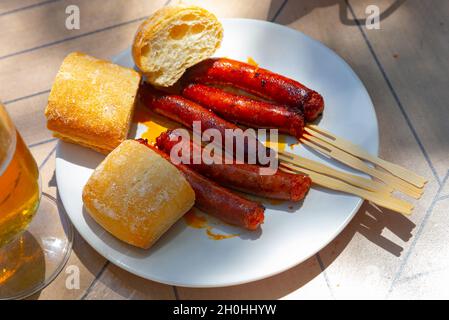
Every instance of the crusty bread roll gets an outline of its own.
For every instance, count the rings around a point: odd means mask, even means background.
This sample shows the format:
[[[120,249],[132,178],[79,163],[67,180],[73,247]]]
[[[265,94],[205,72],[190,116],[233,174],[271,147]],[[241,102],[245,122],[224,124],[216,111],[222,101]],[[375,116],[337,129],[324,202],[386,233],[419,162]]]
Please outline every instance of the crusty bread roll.
[[[174,84],[182,75],[186,69],[211,56],[221,44],[223,33],[222,26],[215,16],[201,7],[180,5],[165,7],[157,11],[140,25],[135,37],[133,45],[133,57],[137,66],[147,77],[148,82],[156,86],[168,87]]]
[[[190,185],[176,167],[149,148],[133,140],[126,140],[106,157],[104,161],[97,167],[85,186],[83,192],[83,199],[85,207],[95,221],[112,234],[126,243],[145,249],[151,246],[179,219],[195,204],[195,194]]]
[[[108,153],[126,139],[130,125],[141,77],[136,71],[116,65],[108,61],[97,59],[79,52],[75,52],[70,54],[64,59],[53,85],[45,112],[48,129],[53,131],[54,136],[67,141],[89,147],[103,153]]]

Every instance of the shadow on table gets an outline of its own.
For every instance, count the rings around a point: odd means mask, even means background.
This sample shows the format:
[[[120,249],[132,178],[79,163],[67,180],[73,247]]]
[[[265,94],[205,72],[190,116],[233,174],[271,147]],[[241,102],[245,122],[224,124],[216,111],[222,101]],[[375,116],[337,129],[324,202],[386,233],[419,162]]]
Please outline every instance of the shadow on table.
[[[74,227],[74,238],[72,250],[80,261],[81,265],[88,269],[89,273],[95,275],[99,274],[105,264],[107,260],[97,253],[82,237]],[[53,172],[53,177],[49,180],[48,185],[50,187],[57,187],[55,172]],[[60,209],[65,210],[62,204],[59,193],[57,193],[57,200],[60,205],[61,203]]]
[[[211,289],[178,288],[179,294],[182,299],[277,299],[285,297],[301,288],[318,276],[342,253],[356,233],[360,233],[369,240],[395,256],[400,256],[403,248],[382,235],[383,231],[387,229],[406,243],[412,236],[411,232],[416,225],[405,217],[392,211],[377,208],[369,203],[365,202],[354,219],[339,236],[320,252],[322,267],[315,256],[285,272],[267,279],[239,286]],[[328,298],[332,298],[330,292],[328,297],[324,296],[322,291],[319,297],[316,292],[307,293],[306,289],[299,298]],[[292,295],[293,300],[298,298]]]
[[[358,213],[352,221],[339,236],[320,252],[322,267],[315,256],[314,256],[295,267],[278,275],[262,280],[242,285],[223,288],[207,289],[183,288],[177,288],[177,293],[181,299],[277,299],[285,297],[303,287],[322,273],[324,268],[330,266],[344,250],[355,235],[359,233],[375,244],[394,255],[399,257],[403,251],[402,247],[382,235],[386,228],[403,241],[408,242],[412,235],[411,233],[416,225],[404,216],[388,210],[378,208],[365,201]],[[109,287],[120,296],[127,299],[130,293],[135,298],[151,298],[169,299],[170,287],[140,278],[114,266],[112,280],[102,280],[103,284]],[[105,264],[105,259],[98,255],[82,238],[76,231],[73,251],[81,262],[92,274],[99,275]],[[49,183],[50,187],[56,185],[54,176]],[[155,286],[160,289],[160,294],[154,291]]]
[[[366,19],[354,19],[352,16],[352,10],[347,1],[343,0],[304,0],[300,1],[290,0],[287,4],[288,10],[283,9],[283,12],[289,11],[290,12],[295,12],[284,16],[281,14],[280,18],[275,21],[282,24],[289,24],[307,15],[315,9],[322,7],[327,7],[337,5],[339,6],[339,15],[341,23],[348,26],[361,25],[366,25]],[[379,20],[382,21],[387,18],[397,10],[406,0],[397,0],[380,13]]]
[[[415,226],[412,222],[402,215],[383,209],[377,208],[369,203],[365,202],[354,219],[337,238],[321,251],[322,267],[315,256],[314,256],[295,267],[278,275],[266,279],[243,285],[223,288],[209,289],[177,288],[177,292],[180,298],[195,299],[280,299],[305,286],[318,276],[342,253],[354,236],[358,233],[362,235],[372,242],[395,256],[399,257],[403,251],[402,247],[382,235],[383,231],[387,229],[406,243],[411,237],[411,232]],[[289,24],[307,15],[316,8],[339,5],[339,13],[341,22],[346,25],[366,24],[364,20],[354,20],[348,17],[352,16],[345,0],[306,0],[300,1],[290,0],[286,5],[277,22],[284,24]],[[110,281],[106,279],[103,284],[111,288],[121,296],[131,298],[138,292],[144,293],[154,287],[155,283],[129,274],[125,271],[113,266],[108,269],[112,276]],[[94,275],[100,275],[106,261],[101,257],[75,232],[74,251],[84,266]],[[407,0],[397,0],[391,6],[381,13],[380,20],[386,19]],[[269,15],[274,15],[277,10],[273,3]],[[56,186],[54,175],[49,185]],[[170,288],[169,286],[157,285],[161,287]],[[290,12],[285,16],[283,12]],[[124,283],[128,285],[119,286]]]

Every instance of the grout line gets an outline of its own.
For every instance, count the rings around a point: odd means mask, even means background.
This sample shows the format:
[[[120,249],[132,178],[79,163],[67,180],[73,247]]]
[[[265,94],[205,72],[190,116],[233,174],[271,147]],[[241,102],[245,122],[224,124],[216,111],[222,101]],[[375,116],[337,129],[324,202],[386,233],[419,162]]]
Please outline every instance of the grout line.
[[[448,267],[447,265],[444,265],[437,268],[430,270],[422,272],[419,272],[410,276],[406,277],[403,278],[397,281],[397,284],[402,284],[421,278],[429,275],[436,272],[445,271],[449,268]]]
[[[53,142],[57,140],[57,138],[54,138],[50,139],[44,140],[31,144],[28,145],[28,149],[29,147],[30,149],[35,147],[38,146],[49,143]]]
[[[449,195],[444,195],[440,197],[436,200],[438,201],[440,201],[444,200],[449,199]]]
[[[332,298],[333,299],[335,300],[335,296],[332,288],[330,284],[330,281],[327,274],[326,269],[320,255],[319,251],[315,256],[317,260],[322,271],[323,276]]]
[[[57,41],[49,43],[39,46],[31,48],[14,53],[3,56],[0,56],[0,60],[10,57],[26,53],[61,43],[97,33],[109,30],[129,24],[142,20],[146,19],[147,16],[135,19],[118,24],[107,27],[83,34],[76,36],[67,38]],[[21,101],[30,98],[40,95],[44,94],[49,93],[51,89],[43,91],[6,101],[2,104],[6,105]],[[51,2],[59,1],[61,0],[51,0],[46,2],[42,2],[41,5]],[[168,5],[172,0],[167,0],[164,6]],[[27,7],[22,8],[26,9],[32,6]],[[1,17],[4,14],[0,14]],[[38,4],[33,6],[37,6]]]
[[[179,293],[176,286],[172,286],[173,288],[174,293],[176,300],[180,300]]]
[[[107,268],[110,263],[108,260],[106,262],[100,271],[90,285],[86,290],[82,297],[81,296],[80,300],[85,300],[86,298],[93,288],[93,287],[97,282],[99,278],[100,278]],[[178,296],[176,287],[172,287],[174,288],[175,296],[178,300]],[[171,1],[172,0],[168,0],[165,4],[164,6],[168,5]]]
[[[396,274],[388,291],[386,298],[391,294],[395,286],[403,272],[404,269],[422,233],[424,228],[427,224],[427,223],[433,212],[433,210],[437,202],[438,202],[439,196],[445,184],[449,178],[449,169],[445,176],[426,213],[420,224],[419,228],[416,233],[412,242],[404,258],[400,264],[398,272]]]
[[[2,56],[0,56],[0,61],[11,57],[27,53],[48,47],[63,43],[69,41],[92,35],[98,33],[100,33],[104,31],[108,31],[113,29],[141,21],[147,18],[148,16],[138,18],[134,19],[117,24],[106,27],[81,34],[74,36],[51,42],[38,46],[30,48],[13,53]]]
[[[45,1],[31,5],[18,8],[8,11],[1,13],[0,12],[0,17],[1,17],[22,11],[35,8],[38,7],[48,4],[60,1],[61,0],[48,0],[46,1]]]
[[[6,105],[15,103],[20,101],[23,100],[34,97],[45,94],[50,92],[50,89],[46,90],[38,92],[28,95],[17,98],[3,102],[5,103],[2,104]]]
[[[274,22],[278,17],[284,8],[285,6],[288,2],[288,0],[284,0],[283,2],[272,18],[269,20],[272,22]]]
[[[422,153],[439,185],[438,190],[431,203],[424,217],[421,222],[418,230],[404,258],[401,263],[397,272],[394,277],[390,287],[387,293],[386,298],[390,295],[403,272],[406,265],[421,235],[423,230],[432,214],[435,204],[439,201],[440,197],[439,196],[445,184],[449,177],[449,169],[442,181],[440,179],[432,162],[420,139],[407,113],[383,67],[369,40],[367,35],[358,21],[354,11],[348,0],[345,0],[346,3],[373,57],[397,104],[407,123]]]
[[[355,14],[354,10],[348,0],[344,0],[349,9],[369,49],[386,83],[392,94],[394,99],[397,104],[407,123],[413,135],[431,170],[439,185],[441,185],[441,181],[433,164],[428,153],[427,152],[416,131],[411,121],[390,80],[387,75],[385,70],[382,65],[369,40],[367,35],[363,29]]]
[[[80,299],[81,300],[85,300],[86,298],[89,294],[98,280],[103,274],[107,268],[110,263],[108,260],[107,260],[103,266],[100,271],[96,276]]]
[[[40,171],[43,167],[48,161],[51,157],[55,151],[56,149],[56,145],[48,154],[44,159],[42,163],[39,165],[39,169]]]
[[[147,16],[129,21],[116,25],[115,25],[101,29],[95,30],[91,32],[65,39],[35,47],[1,57],[0,56],[0,60],[9,57],[17,55],[36,50],[42,48],[61,43],[67,41],[90,35],[96,33],[109,30],[118,27],[142,20],[147,18]],[[48,93],[52,90],[50,89],[47,90],[28,95],[14,99],[6,101],[2,104],[6,105],[21,101],[30,98],[40,95]],[[163,6],[167,6],[173,0],[167,0]],[[61,1],[59,0],[50,0],[53,1]]]
[[[149,16],[144,16],[142,17],[130,20],[117,24],[106,27],[82,34],[47,43],[42,45],[30,48],[9,54],[0,57],[0,61],[8,58],[37,50],[66,42],[94,34],[113,29],[144,20]],[[167,0],[163,6],[167,6],[172,0]],[[60,1],[61,0],[50,0],[42,4],[51,2]]]

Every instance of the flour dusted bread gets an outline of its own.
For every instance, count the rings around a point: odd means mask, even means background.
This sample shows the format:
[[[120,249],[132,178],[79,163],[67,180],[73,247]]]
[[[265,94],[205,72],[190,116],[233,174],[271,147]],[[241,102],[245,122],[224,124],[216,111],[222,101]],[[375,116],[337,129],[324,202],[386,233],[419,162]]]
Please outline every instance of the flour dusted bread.
[[[144,249],[148,248],[194,205],[195,199],[194,191],[178,169],[151,149],[133,140],[126,140],[106,157],[104,161],[97,167],[85,186],[83,192],[83,199],[86,209],[96,222],[116,237],[125,242]]]
[[[64,59],[53,85],[45,112],[48,129],[53,131],[54,136],[67,141],[89,147],[103,153],[108,153],[126,139],[130,125],[137,93],[141,77],[136,71],[116,65],[108,61],[100,60],[79,52],[75,52],[70,54]]]
[[[136,64],[145,75],[150,83],[157,86],[167,87],[173,85],[182,75],[186,69],[211,56],[221,44],[223,33],[222,26],[215,16],[201,7],[180,5],[165,7],[157,11],[140,25],[135,37],[133,47],[133,57]]]

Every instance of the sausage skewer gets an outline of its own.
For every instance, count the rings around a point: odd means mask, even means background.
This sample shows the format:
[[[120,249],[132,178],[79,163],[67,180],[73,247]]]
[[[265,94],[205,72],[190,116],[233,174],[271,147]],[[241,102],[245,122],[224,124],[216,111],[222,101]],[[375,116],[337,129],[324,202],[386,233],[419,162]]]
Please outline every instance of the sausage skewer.
[[[260,203],[246,199],[222,187],[210,180],[197,173],[185,165],[179,164],[175,165],[181,172],[190,184],[195,192],[195,206],[201,210],[218,218],[228,223],[251,230],[255,230],[264,222],[264,208]],[[165,153],[153,146],[149,145],[145,139],[138,139],[137,141],[147,146],[167,160],[171,161],[169,156]]]
[[[230,85],[247,91],[255,95],[275,101],[281,104],[285,104],[303,111],[306,121],[311,122],[317,119],[322,113],[324,109],[324,101],[322,96],[315,91],[294,80],[262,68],[257,67],[249,64],[226,58],[211,58],[201,62],[189,69],[183,81],[204,83],[221,84]]]
[[[304,117],[302,111],[297,108],[252,99],[245,96],[230,93],[220,89],[200,84],[191,84],[184,88],[182,94],[187,98],[205,107],[210,109],[227,120],[245,125],[250,127],[261,128],[275,128],[284,133],[289,134],[299,139],[302,134],[304,126]]]
[[[224,159],[219,163],[205,164],[204,162],[196,163],[193,160],[194,154],[202,154],[203,148],[189,140],[183,140],[173,129],[163,133],[156,139],[156,146],[167,154],[171,154],[173,147],[179,144],[179,150],[189,150],[189,155],[176,155],[183,158],[188,161],[185,163],[188,167],[218,183],[228,187],[252,194],[269,198],[296,201],[302,200],[310,188],[311,184],[311,180],[307,175],[286,173],[278,170],[272,175],[260,175],[260,166],[247,164],[224,164]]]
[[[157,90],[146,84],[140,90],[141,99],[146,106],[155,112],[173,120],[189,128],[194,129],[192,124],[196,121],[201,122],[201,133],[208,129],[215,129],[219,131],[221,139],[221,145],[223,149],[227,143],[232,142],[234,158],[241,154],[249,159],[249,153],[253,156],[260,151],[267,155],[269,150],[274,151],[266,147],[254,136],[250,134],[244,134],[242,130],[234,124],[226,121],[210,111],[196,103],[178,95],[170,94]],[[232,129],[236,135],[231,137],[233,141],[227,141],[226,129]],[[239,157],[240,162],[246,160]],[[243,145],[237,141],[239,140],[243,141]]]

